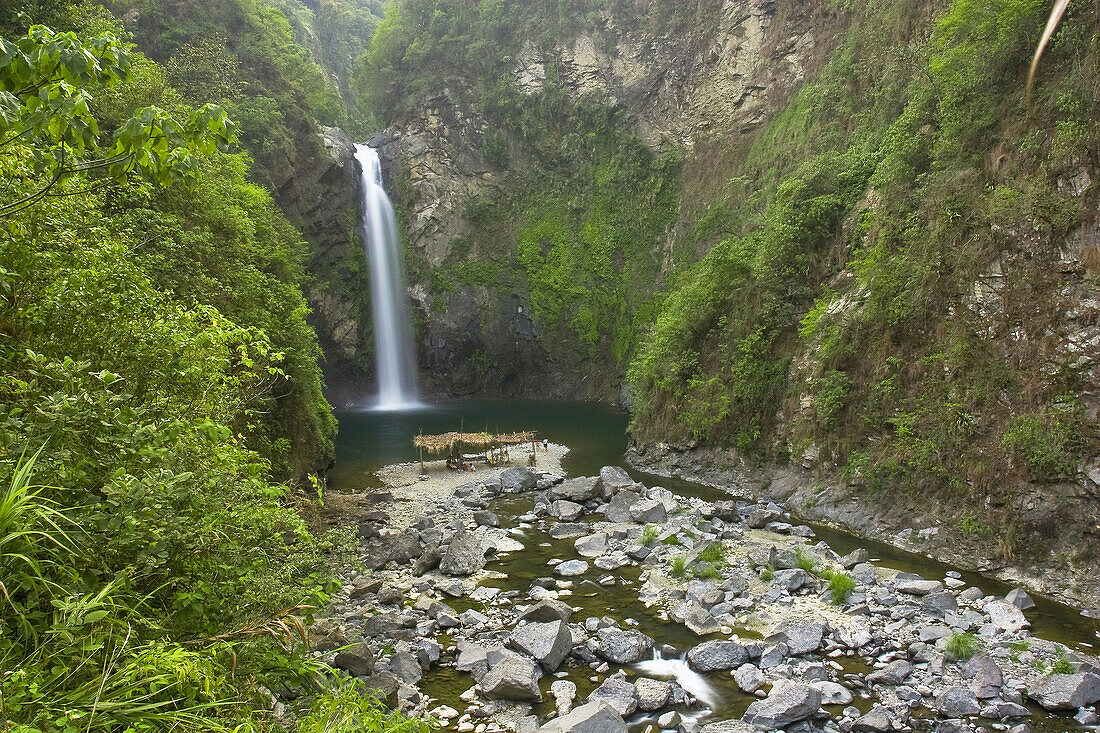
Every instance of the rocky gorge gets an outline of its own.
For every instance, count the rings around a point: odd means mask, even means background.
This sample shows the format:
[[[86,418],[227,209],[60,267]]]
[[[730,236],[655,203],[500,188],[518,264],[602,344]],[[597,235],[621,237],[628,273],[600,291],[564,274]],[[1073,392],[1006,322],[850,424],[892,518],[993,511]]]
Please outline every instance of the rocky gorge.
[[[564,478],[554,463],[545,470],[509,468],[442,491],[422,491],[410,480],[353,499],[368,510],[358,515],[366,571],[350,574],[334,608],[310,631],[315,654],[381,692],[390,704],[459,731],[732,731],[777,730],[884,733],[893,730],[1056,730],[1097,725],[1095,705],[1100,699],[1100,665],[1084,638],[1065,644],[1030,634],[1032,599],[1018,588],[1003,596],[992,596],[951,570],[936,579],[891,569],[860,547],[841,557],[778,504],[744,499],[735,486],[679,492],[637,482],[623,469],[608,465],[597,476]],[[418,493],[414,512],[400,509]]]

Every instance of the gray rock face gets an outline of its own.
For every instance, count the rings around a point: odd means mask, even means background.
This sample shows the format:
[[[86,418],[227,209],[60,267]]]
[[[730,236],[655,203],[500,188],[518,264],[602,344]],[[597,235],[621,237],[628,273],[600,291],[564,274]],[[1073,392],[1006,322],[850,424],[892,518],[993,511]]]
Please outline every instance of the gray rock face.
[[[499,519],[495,513],[487,510],[481,510],[473,512],[473,521],[479,526],[498,527],[500,526]]]
[[[687,660],[690,666],[697,671],[704,672],[726,669],[734,669],[742,666],[749,658],[748,650],[742,645],[734,641],[726,640],[711,640],[698,645],[687,652]]]
[[[754,693],[767,683],[767,678],[757,666],[749,662],[738,667],[733,673],[734,680],[742,691],[750,694]]]
[[[780,512],[760,507],[756,507],[751,510],[746,520],[747,525],[751,528],[758,529],[764,528],[768,523],[779,520],[782,516]]]
[[[589,567],[588,563],[582,560],[573,560],[563,562],[556,566],[555,571],[558,574],[567,577],[578,576],[588,571]]]
[[[522,624],[511,633],[508,640],[508,646],[532,657],[548,672],[556,671],[572,648],[572,635],[567,624],[560,620],[543,623],[535,622]]]
[[[374,660],[373,655],[365,645],[360,644],[340,652],[335,657],[333,664],[336,668],[341,669],[356,677],[365,677],[374,673]]]
[[[568,604],[556,599],[544,599],[530,607],[519,616],[521,621],[546,623],[558,620],[568,622],[572,609]]]
[[[612,627],[608,627],[599,630],[597,634],[598,638],[597,654],[609,661],[619,664],[632,664],[651,657],[654,646],[654,640],[639,631],[633,630],[623,630]]]
[[[847,555],[839,559],[839,564],[846,570],[850,569],[859,564],[868,562],[870,556],[868,551],[864,548],[858,548]]]
[[[638,695],[638,708],[647,712],[659,710],[666,705],[672,692],[672,684],[666,681],[642,677],[637,679],[634,685]]]
[[[552,501],[565,500],[577,503],[582,503],[596,497],[598,493],[598,477],[579,477],[577,478],[569,479],[549,489],[548,496]]]
[[[813,652],[820,648],[827,627],[823,623],[815,621],[799,621],[793,622],[787,621],[779,625],[774,633],[765,640],[768,644],[777,644],[781,642],[787,645],[789,654],[797,656]]]
[[[861,733],[885,733],[891,730],[892,726],[888,715],[886,709],[880,705],[875,705],[869,712],[855,720],[852,726],[852,730]]]
[[[826,680],[822,680],[809,683],[813,687],[822,693],[822,705],[846,705],[852,702],[854,698],[850,690],[838,683]]]
[[[974,680],[970,687],[978,699],[987,699],[999,697],[1003,683],[1003,673],[1001,669],[993,659],[987,655],[982,654],[974,657],[964,665],[962,671],[964,679]]]
[[[575,683],[564,679],[560,679],[554,681],[551,685],[551,693],[554,698],[556,711],[559,716],[564,716],[571,710],[577,693],[577,689]]]
[[[707,635],[719,632],[722,629],[720,625],[711,613],[697,603],[690,603],[684,615],[684,623],[691,631],[700,636]]]
[[[667,511],[663,503],[659,501],[651,499],[642,499],[631,506],[629,512],[631,519],[636,523],[644,524],[651,523],[662,523],[667,520]]]
[[[594,558],[606,553],[609,549],[608,540],[608,535],[602,532],[578,538],[574,543],[575,550],[582,556],[589,558]]]
[[[812,716],[821,708],[821,692],[807,685],[778,679],[767,698],[751,703],[742,719],[756,726],[772,730],[784,727]]]
[[[903,660],[895,660],[883,668],[876,671],[867,676],[867,681],[871,683],[887,684],[896,686],[902,684],[909,676],[913,671],[913,665],[907,661]]]
[[[391,673],[404,682],[414,685],[421,680],[423,673],[418,660],[416,656],[408,652],[400,652],[393,655],[388,662],[388,666]]]
[[[974,694],[968,689],[961,687],[952,687],[943,692],[936,700],[936,707],[943,716],[953,718],[974,715],[980,713],[980,707]]]
[[[541,672],[537,664],[524,658],[515,656],[505,656],[490,667],[480,681],[485,698],[540,702],[542,698],[538,685]]]
[[[635,484],[628,474],[623,468],[616,466],[606,466],[600,469],[599,481],[601,490],[604,497],[609,499],[621,490]]]
[[[753,726],[741,720],[726,720],[708,723],[699,729],[699,733],[757,733],[757,729]]]
[[[533,489],[536,487],[538,479],[537,475],[527,468],[521,467],[515,467],[506,470],[501,474],[500,479],[501,484],[506,492],[516,493]]]
[[[1032,714],[1028,708],[1016,703],[997,700],[982,708],[980,712],[981,717],[993,720],[1001,720],[1024,717],[1028,717]]]
[[[632,506],[642,500],[641,494],[628,489],[621,489],[611,498],[610,502],[600,508],[608,521],[616,523],[623,523],[632,521],[630,510]]]
[[[897,582],[894,588],[899,592],[915,595],[923,596],[932,593],[937,593],[943,591],[943,586],[941,582],[921,579],[904,579]]]
[[[781,587],[789,591],[794,591],[799,589],[811,579],[809,575],[806,571],[796,568],[776,571],[771,582],[773,587]]]
[[[445,554],[440,562],[439,569],[443,574],[455,576],[465,576],[473,574],[485,566],[485,551],[479,538],[470,532],[461,531],[455,534]]]
[[[1005,597],[1005,601],[1015,606],[1021,610],[1027,610],[1035,607],[1035,603],[1025,591],[1017,588],[1010,591]]]
[[[1085,671],[1073,674],[1053,674],[1043,680],[1028,692],[1028,696],[1047,710],[1071,710],[1100,702],[1100,676]]]
[[[958,605],[954,595],[949,592],[944,591],[926,594],[923,598],[922,603],[923,610],[930,615],[941,618],[948,612],[958,612]]]
[[[618,677],[613,677],[608,678],[599,686],[591,692],[588,698],[588,702],[599,701],[607,702],[620,716],[628,716],[638,709],[638,693],[634,685]]]
[[[604,701],[597,700],[575,708],[567,714],[551,720],[539,729],[539,733],[626,733],[627,729],[625,722],[620,714]]]
[[[584,511],[584,507],[581,504],[567,500],[556,500],[551,504],[550,511],[551,515],[567,522],[572,522],[579,518]]]
[[[992,624],[999,630],[1011,633],[1030,627],[1030,623],[1019,608],[1004,601],[992,601],[986,605],[984,610],[990,617]]]

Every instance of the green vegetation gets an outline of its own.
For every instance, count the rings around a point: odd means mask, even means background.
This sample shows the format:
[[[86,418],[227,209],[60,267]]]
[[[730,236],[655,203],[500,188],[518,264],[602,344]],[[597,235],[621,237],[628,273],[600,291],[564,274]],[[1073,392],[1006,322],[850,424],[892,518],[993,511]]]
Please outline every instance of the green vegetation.
[[[67,33],[36,26],[20,37],[7,17],[0,49],[0,468],[0,683],[4,721],[25,731],[270,730],[260,689],[303,688],[303,719],[317,731],[333,719],[361,718],[369,731],[403,723],[374,715],[357,696],[325,694],[321,667],[306,654],[304,624],[337,586],[331,569],[354,545],[346,530],[317,537],[295,507],[310,509],[321,484],[314,474],[331,460],[335,422],[322,395],[316,338],[305,320],[303,242],[263,189],[250,182],[250,159],[228,151],[235,130],[220,108],[186,98],[167,82],[167,69],[134,50],[113,17],[99,6],[58,6],[51,16]]]
[[[681,577],[684,575],[686,567],[686,559],[682,556],[677,556],[672,559],[670,570],[671,577]]]
[[[961,633],[956,632],[947,637],[944,648],[945,655],[951,660],[966,661],[973,657],[977,652],[979,648],[979,644],[976,635],[971,632]]]
[[[677,534],[673,534],[662,540],[662,544],[668,545],[679,546],[683,544]]]
[[[712,563],[717,563],[724,562],[726,553],[725,545],[720,540],[709,544],[698,553],[697,559],[703,562]]]
[[[1064,656],[1062,656],[1050,667],[1049,674],[1073,674],[1076,672],[1076,668],[1074,664]]]
[[[707,580],[716,580],[722,578],[722,574],[716,564],[709,562],[697,562],[692,569],[692,575],[698,579]]]
[[[760,578],[765,582],[770,582],[774,577],[774,569],[770,567],[764,567],[760,572]]]
[[[811,574],[816,574],[819,563],[808,553],[801,546],[796,549],[796,563],[799,568]]]
[[[828,578],[828,586],[831,596],[832,602],[836,605],[842,605],[847,602],[849,596],[854,590],[856,586],[856,582],[851,576],[844,572],[833,572]]]
[[[641,545],[649,545],[655,541],[659,533],[659,526],[654,524],[647,524],[645,527],[640,537],[639,541]]]

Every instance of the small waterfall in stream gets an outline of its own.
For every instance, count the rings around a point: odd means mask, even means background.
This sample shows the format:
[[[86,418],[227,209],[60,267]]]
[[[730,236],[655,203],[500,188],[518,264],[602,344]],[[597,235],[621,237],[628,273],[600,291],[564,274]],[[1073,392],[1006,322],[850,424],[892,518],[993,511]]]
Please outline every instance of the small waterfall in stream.
[[[705,677],[691,669],[684,657],[673,659],[664,659],[660,652],[655,650],[652,659],[637,663],[634,668],[639,671],[663,679],[673,678],[685,690],[698,700],[712,709],[718,705],[720,697],[718,692]]]
[[[381,167],[377,151],[366,144],[356,144],[355,156],[362,168],[361,190],[362,196],[362,237],[369,265],[378,393],[374,408],[381,410],[399,410],[419,406],[415,354],[396,219],[392,205],[382,185]]]

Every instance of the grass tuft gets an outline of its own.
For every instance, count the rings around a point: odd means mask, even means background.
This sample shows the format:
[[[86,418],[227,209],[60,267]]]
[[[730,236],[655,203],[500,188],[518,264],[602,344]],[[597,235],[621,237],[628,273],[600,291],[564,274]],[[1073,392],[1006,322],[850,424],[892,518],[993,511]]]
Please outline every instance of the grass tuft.
[[[954,633],[947,638],[944,648],[945,653],[948,658],[959,661],[965,661],[971,658],[977,653],[979,646],[977,638],[971,631],[966,633]]]

